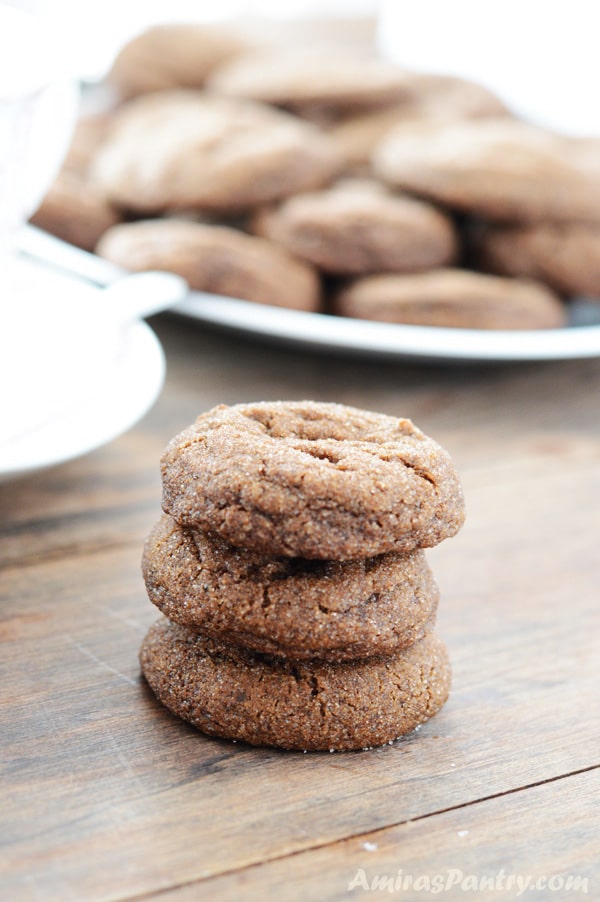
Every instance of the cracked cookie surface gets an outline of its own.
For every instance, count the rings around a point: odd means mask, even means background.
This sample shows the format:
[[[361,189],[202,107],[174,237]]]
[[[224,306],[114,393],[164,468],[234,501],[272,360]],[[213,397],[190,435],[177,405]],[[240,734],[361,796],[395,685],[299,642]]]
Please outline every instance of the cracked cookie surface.
[[[421,639],[433,624],[439,597],[438,589],[422,552],[410,554],[391,553],[359,561],[339,562],[277,557],[237,549],[213,535],[182,527],[164,515],[149,535],[143,555],[143,573],[149,598],[169,619],[210,636],[260,652],[283,656],[289,659],[340,661],[393,653]]]
[[[162,456],[163,510],[181,525],[212,531],[236,546],[269,554],[312,559],[354,560],[394,551],[405,553],[434,545],[458,532],[464,520],[464,501],[458,476],[447,452],[407,420],[337,404],[306,402],[268,402],[215,407],[170,442]]]
[[[160,701],[175,714],[188,721],[207,734],[262,745],[302,750],[356,750],[381,745],[409,732],[440,710],[448,695],[450,682],[450,669],[446,649],[433,633],[394,656],[372,658],[363,662],[330,664],[297,664],[250,652],[198,635],[178,625],[162,620],[151,627],[142,645],[140,660],[145,678]]]

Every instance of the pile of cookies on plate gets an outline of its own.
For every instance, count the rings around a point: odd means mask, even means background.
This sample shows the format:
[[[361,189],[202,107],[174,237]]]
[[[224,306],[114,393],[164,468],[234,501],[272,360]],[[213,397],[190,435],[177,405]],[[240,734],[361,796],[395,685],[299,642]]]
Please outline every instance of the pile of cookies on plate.
[[[33,222],[130,270],[165,269],[181,274],[194,289],[286,308],[383,321],[457,327],[519,329],[559,327],[568,319],[565,299],[581,294],[600,297],[600,142],[560,137],[513,118],[500,101],[484,87],[455,78],[409,73],[381,60],[335,49],[322,52],[250,44],[245,38],[212,27],[179,25],[155,27],[124,46],[108,77],[115,104],[108,113],[80,121],[66,164]]]
[[[336,404],[305,401],[222,405],[204,414],[168,444],[162,459],[163,515],[150,534],[143,554],[143,572],[149,598],[167,616],[152,626],[143,643],[140,656],[143,673],[156,695],[169,709],[207,734],[256,744],[303,750],[350,750],[382,745],[414,729],[442,708],[449,692],[450,670],[446,648],[433,632],[439,593],[422,551],[457,533],[464,521],[464,502],[459,480],[448,453],[407,420]]]

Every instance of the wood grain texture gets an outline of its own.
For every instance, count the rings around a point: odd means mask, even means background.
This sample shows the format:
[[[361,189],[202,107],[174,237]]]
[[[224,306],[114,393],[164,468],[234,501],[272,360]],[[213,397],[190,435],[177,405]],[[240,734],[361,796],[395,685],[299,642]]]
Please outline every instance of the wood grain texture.
[[[124,899],[205,880],[190,890],[216,899],[251,886],[249,898],[279,898],[277,868],[293,868],[317,846],[333,882],[323,884],[332,899],[347,875],[346,838],[390,827],[390,850],[410,834],[410,861],[424,862],[432,835],[432,861],[442,867],[453,858],[442,842],[447,808],[486,812],[488,826],[469,861],[493,862],[498,847],[511,867],[511,848],[497,845],[504,818],[527,816],[523,829],[546,829],[553,792],[573,850],[581,832],[582,863],[588,860],[588,811],[582,787],[591,775],[565,776],[600,764],[598,684],[600,449],[600,360],[531,367],[430,369],[311,356],[247,344],[165,316],[154,321],[170,360],[166,389],[153,411],[132,432],[81,460],[1,489],[0,722],[3,767],[0,777],[0,897],[10,899]],[[160,707],[139,678],[137,652],[143,633],[156,614],[146,598],[139,570],[142,539],[160,512],[158,456],[169,437],[214,403],[303,397],[339,401],[411,417],[452,452],[465,485],[469,521],[460,535],[428,553],[442,591],[438,630],[450,646],[455,686],[446,709],[417,733],[386,748],[365,753],[300,755],[207,739]],[[276,858],[284,861],[252,872],[243,883],[244,869]],[[499,793],[511,793],[500,800],[471,804]],[[231,884],[220,873],[240,871]],[[552,779],[545,788],[523,789]]]
[[[410,899],[438,897],[445,900],[484,899],[512,900],[518,897],[561,900],[594,898],[600,876],[598,857],[598,815],[597,800],[600,789],[600,769],[520,791],[364,835],[325,847],[161,894],[161,902],[191,902],[201,896],[225,902],[254,897],[255,892],[264,898],[284,900],[316,899],[325,902],[348,899],[391,898]]]

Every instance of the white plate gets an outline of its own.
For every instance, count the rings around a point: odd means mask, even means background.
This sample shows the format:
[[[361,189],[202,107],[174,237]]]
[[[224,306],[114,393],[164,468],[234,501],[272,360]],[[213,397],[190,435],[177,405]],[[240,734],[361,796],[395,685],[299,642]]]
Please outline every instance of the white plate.
[[[495,362],[559,360],[600,356],[600,304],[582,301],[572,305],[572,324],[562,329],[527,331],[474,330],[389,324],[288,310],[200,292],[190,292],[187,297],[172,308],[178,314],[240,334],[273,340],[277,343],[326,352],[337,352],[395,360],[417,359],[441,362]],[[28,227],[21,237],[21,246],[27,253],[47,260],[51,257],[54,264],[102,285],[108,284],[123,275],[123,271],[103,259],[75,248]]]
[[[589,309],[597,318],[597,324],[572,326],[554,330],[518,331],[474,330],[389,324],[288,310],[210,295],[193,292],[172,310],[194,319],[246,334],[274,339],[283,344],[299,346],[313,350],[341,352],[392,359],[422,359],[440,362],[462,362],[538,361],[600,356],[600,307]]]
[[[129,428],[145,414],[157,397],[164,381],[165,363],[162,349],[155,335],[145,322],[132,323],[122,330],[119,350],[96,393],[45,425],[2,447],[0,455],[0,481],[11,479],[76,458],[108,442]]]

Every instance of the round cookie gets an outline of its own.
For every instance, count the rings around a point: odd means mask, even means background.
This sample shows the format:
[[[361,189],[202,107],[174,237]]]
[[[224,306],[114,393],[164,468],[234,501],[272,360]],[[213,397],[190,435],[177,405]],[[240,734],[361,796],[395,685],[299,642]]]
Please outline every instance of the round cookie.
[[[486,219],[528,222],[547,219],[557,221],[573,220],[600,221],[600,172],[587,164],[573,142],[515,120],[503,119],[448,123],[427,123],[389,133],[376,150],[372,159],[376,172],[395,186],[459,210],[480,215]]]
[[[406,111],[410,110],[411,115],[449,121],[454,120],[504,117],[510,114],[508,109],[496,94],[483,85],[460,77],[428,73],[411,72],[408,80],[407,93],[403,105]]]
[[[199,417],[193,425],[171,440],[162,457],[163,510],[180,524],[215,532],[233,545],[274,555],[335,560],[361,559],[392,551],[405,552],[434,545],[459,531],[464,519],[464,503],[459,479],[448,453],[407,420],[336,404],[305,402],[267,402],[217,407]]]
[[[243,650],[194,633],[181,626],[162,620],[151,627],[143,642],[140,654],[142,673],[159,700],[174,713],[207,734],[254,744],[301,750],[357,750],[383,745],[411,731],[439,711],[448,696],[451,676],[447,652],[440,640],[432,634],[394,656],[372,658],[363,662],[331,664],[297,664]]]
[[[342,316],[395,323],[475,329],[502,329],[506,330],[558,328],[566,323],[566,311],[560,300],[552,291],[541,284],[524,280],[502,278],[461,270],[441,270],[410,275],[375,275],[356,280],[337,293],[332,302],[332,311]]]
[[[202,85],[210,71],[218,64],[244,50],[244,44],[229,31],[213,27],[189,24],[166,24],[154,26],[133,38],[120,50],[107,77],[108,82],[116,87],[121,97],[128,98],[141,94],[180,87],[197,87]]]
[[[251,236],[232,228],[172,219],[165,219],[122,224],[108,231],[97,246],[97,253],[116,264],[133,271],[164,270],[181,275],[192,289],[243,299],[259,303],[313,312],[318,311],[320,296],[320,282],[311,267],[295,259],[283,249],[265,240]]]
[[[101,191],[75,172],[64,170],[59,174],[47,193],[38,209],[30,219],[33,224],[67,242],[89,251],[93,250],[101,236],[119,221],[120,217]]]
[[[486,228],[476,241],[477,262],[483,269],[504,275],[529,277],[540,280],[565,296],[582,295],[600,298],[600,225],[577,223],[543,223],[527,226],[509,225]]]
[[[339,164],[330,141],[314,126],[279,110],[246,101],[214,97],[195,91],[178,90],[142,96],[123,106],[115,115],[113,127],[93,160],[91,174],[116,204],[139,213],[150,213],[177,208],[236,211],[272,201],[296,192],[322,186],[335,174]]]
[[[340,156],[348,167],[359,167],[367,165],[375,148],[391,130],[400,126],[413,126],[421,121],[451,122],[459,120],[499,117],[507,114],[506,108],[496,96],[483,86],[457,77],[411,73],[407,77],[405,96],[392,106],[368,111],[344,117],[329,125],[327,132],[333,141]]]
[[[452,262],[457,252],[457,240],[451,220],[432,206],[408,197],[395,196],[376,182],[346,180],[329,189],[295,196],[282,202],[280,206],[258,212],[251,222],[252,231],[282,245],[296,256],[313,264],[325,272],[341,274],[361,274],[373,272],[404,272],[430,268]]]
[[[406,74],[391,64],[381,60],[333,53],[314,52],[266,53],[241,56],[218,67],[207,81],[207,88],[218,94],[245,98],[294,109],[317,108],[337,111],[386,105],[403,96],[406,90]]]
[[[107,112],[83,117],[78,120],[75,126],[68,151],[63,163],[63,169],[76,174],[83,178],[87,178],[92,159],[105,138],[109,133],[112,121],[112,113]]]
[[[141,565],[149,598],[169,619],[214,638],[261,652],[297,660],[343,661],[394,653],[422,638],[433,624],[439,597],[438,589],[422,552],[405,555],[394,553],[352,562],[312,561],[263,555],[235,548],[212,534],[183,528],[164,515],[148,536]]]

